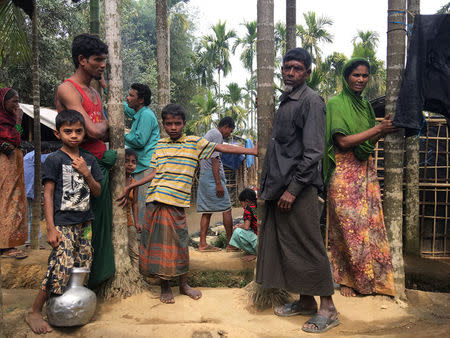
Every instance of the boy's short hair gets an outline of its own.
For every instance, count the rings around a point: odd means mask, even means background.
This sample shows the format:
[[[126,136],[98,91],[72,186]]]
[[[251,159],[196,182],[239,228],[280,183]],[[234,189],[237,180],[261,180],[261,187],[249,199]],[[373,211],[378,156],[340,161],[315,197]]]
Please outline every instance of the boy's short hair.
[[[139,83],[134,83],[131,85],[131,89],[134,89],[137,93],[139,99],[144,99],[144,106],[146,106],[150,105],[151,101],[151,91],[149,87],[147,85]]]
[[[76,70],[79,66],[79,62],[78,59],[79,55],[83,55],[87,59],[93,55],[108,54],[108,46],[103,42],[96,36],[84,33],[79,35],[74,38],[72,45],[72,57]]]
[[[64,110],[57,114],[55,121],[56,129],[58,131],[59,131],[62,125],[66,124],[71,125],[76,124],[74,123],[80,122],[82,125],[84,129],[86,129],[85,124],[85,120],[81,113],[75,110]]]
[[[257,200],[256,194],[254,190],[249,188],[245,188],[245,189],[241,191],[238,197],[239,201],[241,201],[242,202],[247,200],[252,202],[256,202]]]
[[[225,126],[234,129],[235,127],[235,123],[232,117],[228,116],[224,116],[219,122],[218,126],[219,128]]]
[[[183,121],[186,121],[186,113],[184,107],[179,104],[171,103],[164,107],[161,114],[163,122],[166,119],[167,115],[177,116],[181,117]]]
[[[125,151],[125,157],[127,157],[134,156],[137,161],[138,159],[138,155],[136,151],[130,148],[126,148]]]

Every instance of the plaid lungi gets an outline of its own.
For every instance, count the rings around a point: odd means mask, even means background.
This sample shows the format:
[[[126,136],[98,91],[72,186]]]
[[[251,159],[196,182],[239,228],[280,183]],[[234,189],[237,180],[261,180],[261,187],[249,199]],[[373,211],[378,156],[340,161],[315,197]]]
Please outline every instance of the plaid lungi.
[[[189,269],[189,254],[188,245],[189,239],[184,208],[169,205],[160,203],[146,203],[146,220],[143,226],[139,251],[139,272],[145,276],[157,276],[163,279],[167,279],[187,273]]]

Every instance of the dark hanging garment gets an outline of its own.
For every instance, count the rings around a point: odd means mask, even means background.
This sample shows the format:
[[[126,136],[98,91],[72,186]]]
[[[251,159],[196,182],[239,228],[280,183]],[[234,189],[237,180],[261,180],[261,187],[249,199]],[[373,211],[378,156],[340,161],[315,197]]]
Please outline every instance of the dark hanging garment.
[[[398,127],[420,130],[423,125],[423,110],[438,113],[450,118],[450,15],[444,14],[442,15],[415,15],[412,38],[408,52],[407,63],[397,103],[396,113],[393,124]]]

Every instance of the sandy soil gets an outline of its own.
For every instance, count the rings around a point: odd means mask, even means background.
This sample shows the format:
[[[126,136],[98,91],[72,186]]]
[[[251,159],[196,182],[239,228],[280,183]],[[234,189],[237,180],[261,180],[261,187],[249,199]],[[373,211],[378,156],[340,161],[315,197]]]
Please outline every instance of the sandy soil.
[[[143,293],[123,300],[99,305],[94,320],[82,328],[56,329],[46,337],[199,337],[295,337],[309,334],[300,331],[301,324],[309,318],[300,316],[287,318],[276,317],[270,309],[258,311],[248,305],[246,289],[202,288],[203,297],[197,302],[179,294],[177,288],[173,288],[176,303],[171,305],[159,303],[159,287],[153,287]],[[349,336],[360,337],[374,336],[395,337],[450,337],[450,295],[408,290],[410,305],[405,307],[387,297],[375,296],[352,298],[345,298],[339,295],[334,296],[340,315],[341,325],[322,335],[329,337],[345,337]],[[35,337],[24,322],[25,311],[30,306],[37,291],[26,289],[3,289],[3,309],[7,337]]]

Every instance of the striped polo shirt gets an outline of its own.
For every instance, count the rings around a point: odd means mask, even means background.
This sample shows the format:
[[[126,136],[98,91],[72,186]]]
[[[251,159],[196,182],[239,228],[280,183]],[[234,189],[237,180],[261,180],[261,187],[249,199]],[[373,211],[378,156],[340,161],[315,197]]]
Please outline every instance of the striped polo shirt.
[[[160,139],[157,144],[151,161],[150,168],[156,169],[156,174],[149,186],[147,193],[146,202],[152,202],[156,201],[170,205],[181,207],[189,207],[190,203],[191,190],[194,174],[198,164],[199,160],[210,158],[214,151],[217,144],[209,141],[202,137],[185,135],[174,141],[169,138]]]

